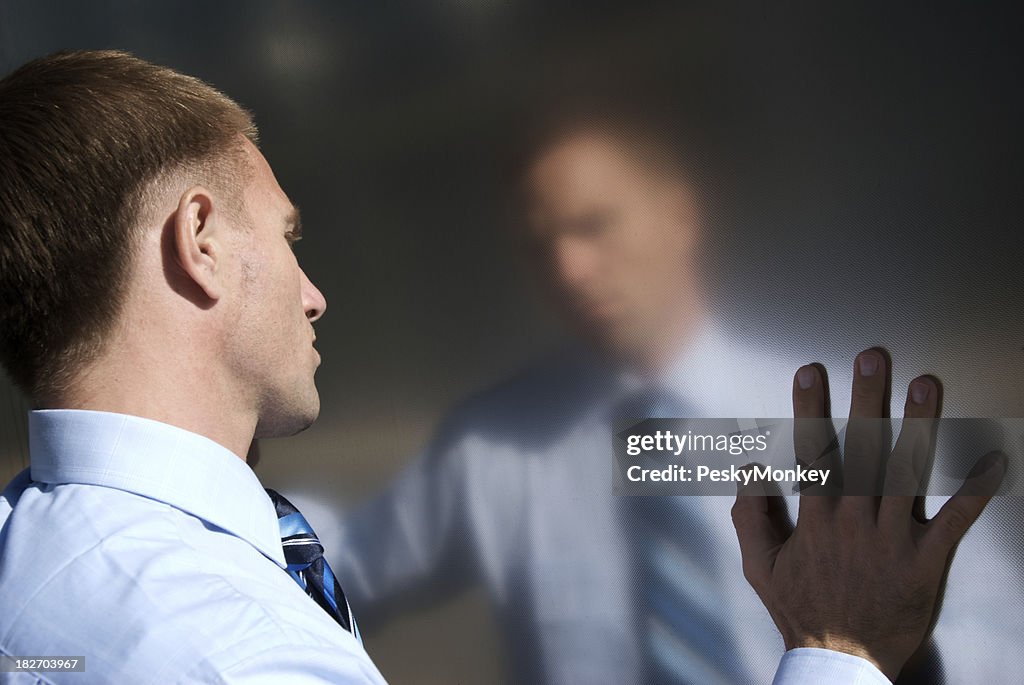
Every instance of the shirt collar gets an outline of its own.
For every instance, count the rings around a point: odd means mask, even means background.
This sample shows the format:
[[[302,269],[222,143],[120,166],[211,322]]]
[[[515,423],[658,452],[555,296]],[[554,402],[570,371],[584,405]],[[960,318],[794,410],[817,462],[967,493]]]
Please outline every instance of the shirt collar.
[[[626,367],[619,367],[616,371],[617,386],[623,391],[632,391],[642,388],[661,388],[670,391],[700,370],[706,362],[706,350],[720,339],[715,326],[709,322],[701,321],[697,328],[687,335],[685,342],[681,343],[660,372],[649,375],[645,375]]]
[[[275,509],[255,474],[245,462],[225,447],[205,437],[162,422],[121,414],[95,411],[58,409],[32,411],[29,415],[29,439],[32,481],[55,484],[73,483],[115,488],[162,502],[199,518],[247,542],[282,568],[286,567]]]
[[[618,369],[616,379],[619,395],[624,396],[645,388],[664,392],[674,397],[687,406],[694,416],[717,417],[731,416],[735,410],[730,393],[733,389],[731,374],[738,363],[733,354],[733,346],[718,322],[710,318],[701,320],[661,371],[653,376],[644,377],[629,369]]]

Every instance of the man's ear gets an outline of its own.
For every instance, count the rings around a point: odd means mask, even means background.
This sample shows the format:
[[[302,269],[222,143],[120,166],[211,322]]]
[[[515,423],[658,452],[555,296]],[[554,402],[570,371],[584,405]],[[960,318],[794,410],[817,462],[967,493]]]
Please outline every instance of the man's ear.
[[[188,278],[212,300],[219,300],[223,293],[223,233],[222,218],[216,210],[212,193],[201,186],[193,186],[182,195],[173,218],[173,241],[172,250],[179,267]]]

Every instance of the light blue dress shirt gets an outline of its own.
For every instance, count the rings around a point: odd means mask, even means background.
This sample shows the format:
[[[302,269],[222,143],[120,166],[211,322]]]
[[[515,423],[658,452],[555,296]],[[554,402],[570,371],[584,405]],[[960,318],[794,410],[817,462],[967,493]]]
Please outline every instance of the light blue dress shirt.
[[[485,587],[503,636],[511,682],[551,685],[640,685],[644,659],[641,641],[647,626],[640,626],[629,543],[638,532],[623,529],[613,491],[609,412],[632,382],[573,346],[466,402],[446,418],[428,448],[386,489],[333,524],[318,529],[321,538],[352,554],[329,559],[350,600],[359,608],[364,628],[424,599],[435,599],[472,585]],[[826,650],[798,649],[786,652],[776,626],[745,578],[730,514],[733,497],[697,497],[708,534],[692,541],[692,555],[675,559],[674,576],[705,600],[705,613],[732,627],[731,669],[710,673],[699,663],[707,646],[686,643],[696,657],[678,669],[696,682],[713,683],[864,685],[890,681],[863,659]],[[767,410],[769,393],[781,387],[787,397],[794,365],[786,364],[778,379],[757,371],[760,360],[709,329],[663,379],[701,416],[791,416],[791,408]]]
[[[166,685],[173,683],[243,683],[247,684],[380,683],[384,680],[360,644],[297,586],[287,572],[274,507],[254,473],[241,458],[209,439],[163,423],[125,415],[90,411],[46,410],[29,415],[31,468],[15,478],[0,497],[0,654],[11,656],[84,656],[84,673],[0,673],[0,683],[120,683]]]

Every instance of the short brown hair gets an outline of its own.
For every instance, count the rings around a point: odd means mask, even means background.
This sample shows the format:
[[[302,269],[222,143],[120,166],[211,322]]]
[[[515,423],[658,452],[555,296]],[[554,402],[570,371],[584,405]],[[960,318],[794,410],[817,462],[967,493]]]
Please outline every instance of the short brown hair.
[[[214,183],[210,178],[229,156],[236,169],[242,134],[255,142],[257,134],[250,114],[229,98],[202,81],[115,50],[61,52],[29,62],[0,81],[0,361],[18,386],[35,400],[61,392],[81,365],[96,356],[120,311],[131,271],[147,189],[167,173],[187,173],[198,183]]]
[[[514,208],[522,204],[523,185],[527,173],[544,154],[573,136],[583,133],[601,134],[622,145],[626,153],[640,158],[653,169],[695,183],[707,164],[707,155],[701,143],[703,136],[693,106],[686,100],[671,92],[663,85],[619,75],[594,82],[587,81],[571,86],[543,84],[529,94],[527,103],[517,111],[516,133],[506,137],[505,153],[501,154],[503,181],[512,192],[511,198]]]

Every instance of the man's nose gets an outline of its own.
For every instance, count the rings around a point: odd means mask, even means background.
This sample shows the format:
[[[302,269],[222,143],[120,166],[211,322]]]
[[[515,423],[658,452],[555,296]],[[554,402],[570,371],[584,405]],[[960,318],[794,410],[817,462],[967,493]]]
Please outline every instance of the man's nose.
[[[307,318],[313,323],[323,316],[327,307],[326,299],[317,287],[311,282],[304,272],[301,272],[302,284],[302,302]]]

